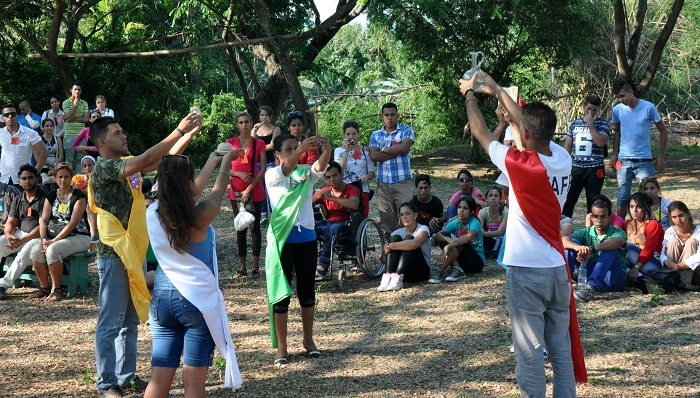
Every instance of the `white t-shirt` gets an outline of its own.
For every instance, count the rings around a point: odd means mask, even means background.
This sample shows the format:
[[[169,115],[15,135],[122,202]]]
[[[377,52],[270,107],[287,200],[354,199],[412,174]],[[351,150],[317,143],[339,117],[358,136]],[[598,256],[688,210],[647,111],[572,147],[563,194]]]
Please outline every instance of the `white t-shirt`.
[[[426,264],[430,265],[431,251],[431,239],[427,239],[421,246],[421,250],[423,254]],[[429,229],[426,225],[418,224],[413,236],[417,235],[420,231],[424,231],[429,238],[430,235]],[[391,234],[392,236],[396,235],[401,237],[403,240],[407,236],[405,226],[396,230]]]
[[[280,198],[290,186],[290,176],[285,176],[282,171],[282,164],[266,171],[265,176],[265,180],[272,209],[274,210]],[[316,161],[310,168],[308,177],[310,182],[307,195],[309,196],[304,202],[298,216],[295,226],[300,226],[313,231],[315,226],[312,202],[312,196],[315,183],[321,179],[325,170],[320,172],[315,172]]]
[[[506,127],[504,138],[504,141],[514,141],[514,135],[512,127],[510,125]]]
[[[368,147],[362,147],[362,151],[350,151],[343,172],[343,181],[346,183],[351,183],[358,180],[361,176],[374,171],[374,165],[370,158]],[[334,150],[334,160],[339,164],[345,152],[344,147],[339,147]],[[363,192],[369,192],[369,186],[367,182],[362,183],[363,188]]]
[[[30,163],[33,153],[33,146],[42,142],[41,138],[37,132],[25,126],[19,125],[19,129],[14,135],[10,134],[7,127],[0,128],[0,145],[2,148],[2,154],[0,157],[0,181],[7,184],[11,177],[15,184],[19,183],[18,173],[21,166]]]
[[[662,264],[669,258],[666,254],[668,243],[674,240],[680,241],[680,239],[675,232],[674,227],[669,227],[665,232],[663,241],[661,254],[659,259]],[[685,259],[685,263],[690,269],[695,270],[700,264],[700,250]],[[697,225],[690,236],[696,240],[700,240],[700,225]]]
[[[506,229],[505,250],[503,263],[507,265],[523,267],[543,268],[556,267],[565,264],[565,260],[559,252],[553,247],[540,235],[534,229],[526,219],[520,206],[515,190],[511,189],[509,196],[509,211],[508,224]],[[571,157],[564,148],[552,142],[550,144],[551,156],[538,155],[548,172],[548,176],[554,192],[559,202],[560,212],[566,199],[569,188],[572,163]],[[505,163],[507,151],[514,149],[494,141],[489,145],[489,155],[492,161],[503,173],[509,179],[509,186],[513,187]]]

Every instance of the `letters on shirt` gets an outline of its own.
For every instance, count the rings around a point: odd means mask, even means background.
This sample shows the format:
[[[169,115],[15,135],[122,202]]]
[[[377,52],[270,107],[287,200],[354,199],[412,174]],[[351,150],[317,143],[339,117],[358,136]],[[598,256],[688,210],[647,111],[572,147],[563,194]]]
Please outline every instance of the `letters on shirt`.
[[[568,193],[570,182],[570,176],[551,176],[549,177],[554,193],[558,196],[564,196]]]

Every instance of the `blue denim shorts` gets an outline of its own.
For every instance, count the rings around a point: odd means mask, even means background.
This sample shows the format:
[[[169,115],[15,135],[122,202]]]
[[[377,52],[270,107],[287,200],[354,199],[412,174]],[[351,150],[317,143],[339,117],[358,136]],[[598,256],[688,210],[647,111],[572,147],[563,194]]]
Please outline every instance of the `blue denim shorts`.
[[[201,312],[176,290],[154,290],[150,306],[149,319],[152,336],[152,356],[151,365],[155,367],[162,367],[175,368],[179,367],[180,357],[183,356],[183,364],[194,367],[210,367],[213,362],[214,342]]]

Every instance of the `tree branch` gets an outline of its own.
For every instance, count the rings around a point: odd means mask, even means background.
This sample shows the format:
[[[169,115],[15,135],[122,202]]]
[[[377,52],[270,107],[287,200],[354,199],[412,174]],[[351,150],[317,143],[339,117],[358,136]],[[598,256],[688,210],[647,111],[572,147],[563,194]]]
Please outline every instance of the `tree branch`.
[[[617,0],[615,5],[614,14],[614,45],[617,62],[618,76],[623,79],[628,80],[631,74],[629,64],[627,58],[625,45],[626,33],[626,27],[627,25],[624,6],[624,0]]]
[[[640,39],[648,7],[647,4],[647,0],[639,0],[635,20],[630,37],[627,50],[627,61],[629,66],[629,70],[632,71],[637,57]]]
[[[639,94],[640,96],[646,93],[649,89],[654,79],[664,48],[672,33],[684,4],[684,0],[675,0],[663,29],[661,33],[655,42],[650,60],[647,69],[639,86]]]

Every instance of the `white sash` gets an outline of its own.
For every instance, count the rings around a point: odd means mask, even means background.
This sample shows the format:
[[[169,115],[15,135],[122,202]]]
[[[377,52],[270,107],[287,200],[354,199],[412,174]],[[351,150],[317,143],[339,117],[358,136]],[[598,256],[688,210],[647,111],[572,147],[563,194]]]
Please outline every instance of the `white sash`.
[[[202,261],[187,253],[180,253],[171,247],[166,232],[162,227],[157,212],[158,202],[149,205],[146,218],[149,238],[158,263],[177,290],[189,301],[200,310],[220,354],[226,361],[225,379],[224,386],[237,389],[242,387],[242,380],[232,339],[223,295],[218,284],[218,267],[215,247],[217,239],[213,239],[213,266],[214,274]]]

